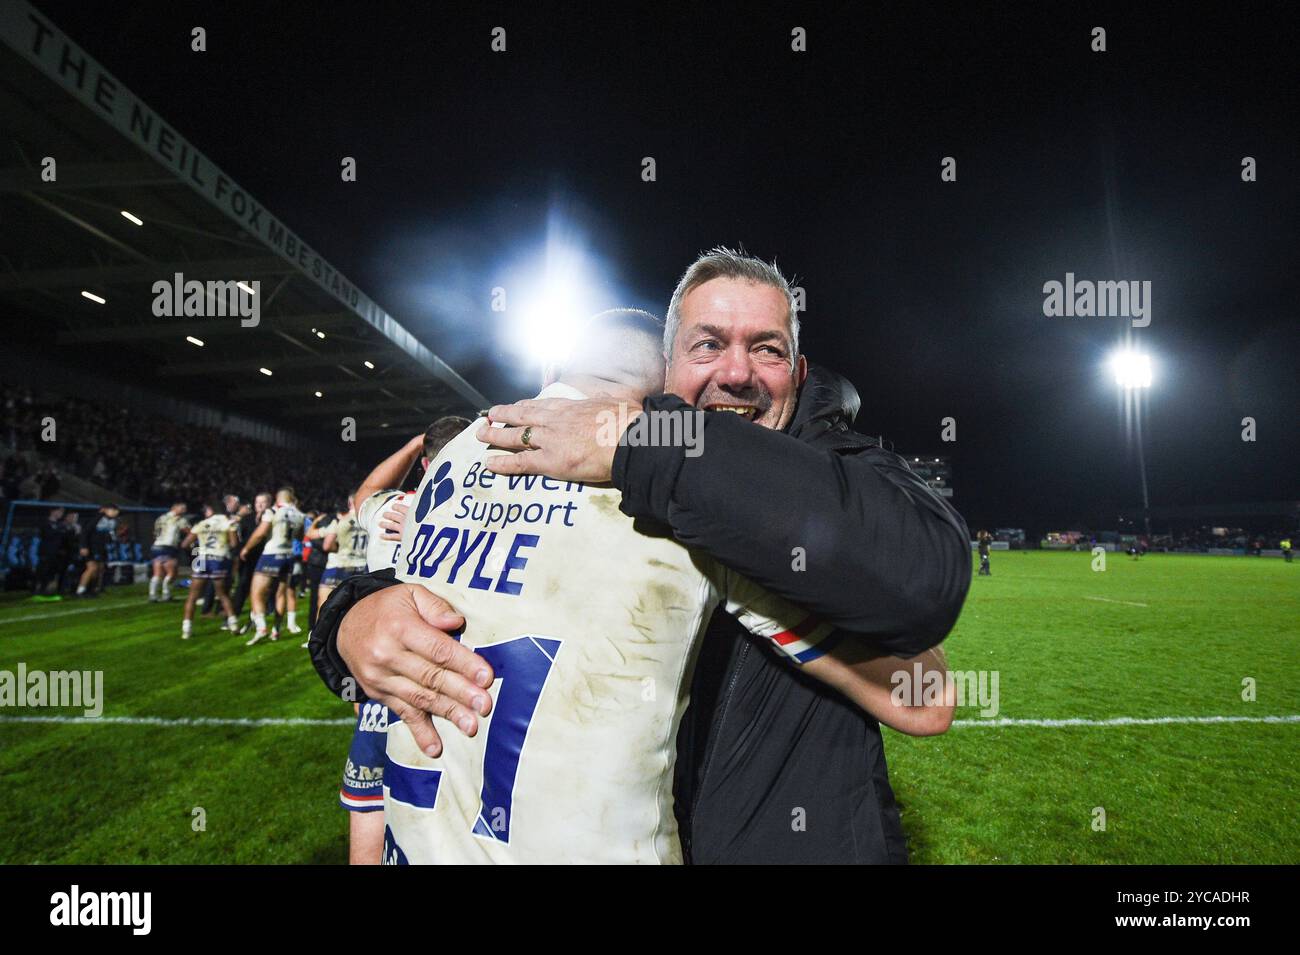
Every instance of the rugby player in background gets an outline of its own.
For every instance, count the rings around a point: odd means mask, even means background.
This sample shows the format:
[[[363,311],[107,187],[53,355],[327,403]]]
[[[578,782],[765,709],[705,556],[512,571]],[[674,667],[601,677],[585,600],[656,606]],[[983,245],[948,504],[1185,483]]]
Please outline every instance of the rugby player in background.
[[[417,482],[450,439],[469,427],[470,422],[463,417],[445,416],[431,423],[422,435],[416,435],[399,450],[384,460],[363,480],[352,499],[361,502],[358,515],[367,537],[366,564],[370,572],[396,568],[400,543],[400,523],[412,494],[399,490],[418,461]],[[380,702],[368,702],[363,706],[353,702],[358,718],[345,764],[339,795],[340,803],[349,813],[349,864],[377,864],[381,862],[385,827],[382,788],[389,709]]]
[[[440,757],[426,755],[404,722],[389,727],[385,776],[386,860],[425,863],[506,862],[681,862],[671,798],[676,728],[684,708],[694,654],[715,606],[723,604],[754,634],[808,676],[827,682],[854,702],[911,731],[942,732],[950,719],[951,703],[918,714],[889,700],[888,675],[900,661],[836,657],[832,628],[673,540],[661,527],[639,527],[620,511],[617,489],[544,479],[519,480],[493,475],[482,466],[493,454],[470,427],[454,439],[430,468],[403,531],[399,575],[449,599],[469,621],[464,637],[494,668],[496,702],[480,691],[471,703],[480,716],[494,715],[486,733],[477,738],[472,714],[449,711],[466,736],[447,733]],[[602,313],[582,328],[579,345],[540,397],[576,400],[597,392],[634,403],[662,389],[661,331],[646,313],[620,310]]]
[[[241,550],[241,558],[247,563],[256,547],[262,546],[262,552],[254,569],[251,594],[254,635],[245,644],[251,646],[268,637],[266,617],[268,605],[275,606],[275,586],[283,584],[287,628],[291,634],[301,632],[296,625],[296,595],[288,585],[294,559],[294,542],[301,537],[304,516],[297,506],[295,491],[288,486],[277,490],[274,506],[264,511],[256,530]],[[269,635],[273,641],[278,638],[278,631]]]
[[[215,591],[211,580],[205,580],[202,584],[199,613],[203,616],[209,616],[214,613],[215,599]],[[238,496],[233,494],[225,494],[222,500],[225,516],[229,519],[231,526],[237,529],[240,507],[240,500]],[[234,570],[233,564],[227,577],[228,584]]]
[[[84,527],[80,555],[87,561],[76,590],[77,597],[99,596],[103,588],[103,572],[108,562],[108,547],[116,540],[121,512],[117,505],[109,504],[101,507],[95,519]]]
[[[317,543],[312,550],[318,546],[327,556],[324,572],[320,578],[317,599],[322,604],[330,592],[346,579],[366,572],[366,557],[367,533],[358,521],[350,498],[345,502],[338,502],[333,519],[324,513],[320,514],[310,530],[303,536]],[[303,648],[307,648],[308,643],[304,641]]]
[[[255,495],[251,512],[246,506],[241,507],[238,525],[239,538],[241,543],[240,549],[235,552],[239,581],[232,601],[236,616],[242,615],[244,607],[251,593],[256,562],[260,559],[264,541],[264,537],[254,546],[249,546],[257,530],[260,526],[263,515],[271,506],[272,497],[269,493],[263,492]],[[249,625],[246,624],[237,631],[241,635],[246,631]],[[248,556],[244,557],[246,551]]]
[[[181,548],[181,539],[190,528],[190,524],[185,514],[186,502],[175,502],[168,511],[157,518],[154,525],[154,539],[151,552],[152,575],[149,584],[148,601],[171,601],[171,586],[176,574]]]
[[[197,543],[197,554],[191,565],[191,583],[183,612],[182,639],[189,639],[192,631],[194,613],[202,588],[199,581],[212,584],[217,599],[226,614],[226,629],[233,630],[238,623],[227,590],[231,553],[236,544],[237,529],[234,520],[227,514],[219,513],[215,505],[210,503],[204,506],[204,519],[194,526],[181,544],[183,551]]]

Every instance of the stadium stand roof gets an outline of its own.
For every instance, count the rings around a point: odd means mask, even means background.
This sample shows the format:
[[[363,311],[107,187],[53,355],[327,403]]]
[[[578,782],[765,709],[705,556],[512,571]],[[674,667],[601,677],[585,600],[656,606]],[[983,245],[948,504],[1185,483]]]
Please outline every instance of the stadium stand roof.
[[[262,204],[25,0],[5,0],[0,5],[0,111],[4,140],[0,171],[0,306],[5,313],[5,336],[70,354],[97,347],[106,356],[127,354],[142,376],[155,369],[154,387],[197,394],[249,415],[313,422],[338,432],[338,418],[355,412],[358,437],[416,430],[438,415],[486,407],[488,401]],[[238,317],[157,316],[155,282],[175,283],[178,274],[186,281],[258,283],[260,322],[252,328]],[[54,159],[54,181],[45,179],[46,157]]]

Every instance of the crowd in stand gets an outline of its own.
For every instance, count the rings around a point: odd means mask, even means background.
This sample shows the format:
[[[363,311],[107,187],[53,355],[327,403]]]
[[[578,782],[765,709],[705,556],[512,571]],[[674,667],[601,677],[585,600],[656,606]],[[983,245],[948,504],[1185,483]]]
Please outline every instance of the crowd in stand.
[[[330,506],[358,477],[349,468],[316,455],[275,446],[211,428],[188,425],[118,407],[4,385],[2,396],[4,417],[0,421],[0,504],[13,499],[55,499],[62,483],[58,468],[145,505],[169,505],[177,500],[195,504],[210,497],[232,492],[245,496],[279,483],[293,483],[302,499]],[[46,418],[53,420],[55,441],[42,441]]]

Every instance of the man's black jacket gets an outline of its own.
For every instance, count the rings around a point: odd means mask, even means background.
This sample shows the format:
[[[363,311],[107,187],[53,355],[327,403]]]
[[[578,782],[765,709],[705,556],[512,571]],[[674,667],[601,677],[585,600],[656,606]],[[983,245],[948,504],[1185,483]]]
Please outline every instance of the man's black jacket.
[[[785,434],[759,428],[728,412],[704,414],[702,453],[692,458],[684,447],[620,446],[614,459],[613,483],[623,491],[623,512],[669,525],[675,537],[888,653],[911,656],[940,643],[955,621],[970,582],[969,536],[961,517],[898,457],[849,429],[860,403],[852,386],[832,372],[813,366],[801,392],[795,416]],[[877,723],[747,638],[735,619],[719,611],[714,615],[696,667],[690,705],[678,737],[677,811],[688,856],[695,862],[904,862],[906,855]],[[348,672],[336,649],[338,622],[352,603],[394,581],[389,578],[358,577],[343,583],[321,610],[311,638],[313,660],[327,685],[338,693]],[[666,395],[645,399],[646,411],[690,411],[682,400]]]

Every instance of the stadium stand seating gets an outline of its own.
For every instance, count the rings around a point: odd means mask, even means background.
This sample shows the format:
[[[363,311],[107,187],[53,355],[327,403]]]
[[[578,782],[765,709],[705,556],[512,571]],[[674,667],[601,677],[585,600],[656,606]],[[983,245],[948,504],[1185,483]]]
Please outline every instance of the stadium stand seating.
[[[168,419],[23,387],[3,386],[3,417],[0,421],[0,503],[17,499],[56,499],[66,472],[110,489],[130,501],[151,505],[166,505],[181,499],[194,506],[206,498],[233,492],[246,499],[256,492],[289,483],[297,489],[301,501],[326,508],[348,493],[362,475],[346,464],[309,452],[278,447],[211,428],[182,425]],[[41,441],[41,423],[46,416],[55,419],[57,441]]]

